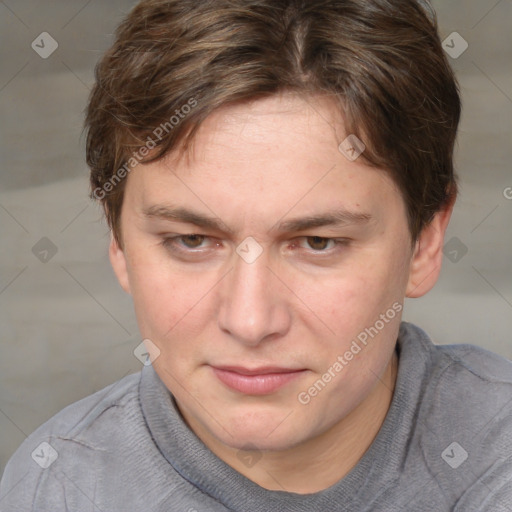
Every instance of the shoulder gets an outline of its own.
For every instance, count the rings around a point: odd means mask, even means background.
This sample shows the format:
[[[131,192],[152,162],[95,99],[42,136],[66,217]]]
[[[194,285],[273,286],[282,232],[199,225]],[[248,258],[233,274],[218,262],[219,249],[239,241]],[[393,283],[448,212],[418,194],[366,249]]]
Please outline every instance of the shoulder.
[[[31,510],[37,500],[38,489],[44,489],[46,507],[51,504],[47,499],[55,499],[55,510],[59,510],[63,503],[62,498],[66,484],[64,476],[79,471],[86,475],[88,467],[92,467],[93,461],[108,451],[108,447],[114,442],[121,444],[129,441],[132,428],[131,424],[143,423],[139,402],[138,393],[140,372],[125,377],[101,390],[66,407],[38,428],[22,443],[8,462],[0,483],[0,510]],[[19,508],[3,509],[10,503]]]
[[[407,355],[407,366],[406,371],[417,365],[423,368],[421,397],[421,409],[427,423],[436,423],[440,424],[450,418],[452,426],[472,425],[474,429],[483,428],[491,419],[510,418],[512,411],[512,361],[481,347],[470,344],[435,344],[423,330],[413,324],[402,322],[400,334],[409,344]]]
[[[512,380],[512,361],[473,344],[436,344],[419,328],[411,324],[406,324],[400,329],[416,347],[409,354],[418,354],[418,362],[424,369],[414,422],[414,428],[420,448],[419,453],[447,499],[457,500],[458,510],[490,511],[483,504],[496,503],[495,510],[506,510],[496,504],[512,501]],[[410,357],[408,365],[415,364]],[[465,508],[470,502],[473,508]]]
[[[462,374],[469,374],[487,383],[503,384],[506,389],[512,387],[512,361],[479,346],[468,344],[459,344],[455,345],[437,345],[436,350],[451,360],[454,366]]]
[[[94,444],[100,440],[94,438],[94,431],[110,417],[118,415],[122,409],[124,415],[127,410],[138,407],[138,388],[140,380],[140,372],[126,376],[101,390],[78,401],[66,407],[42,425],[29,436],[25,442],[44,437],[58,437],[64,439],[74,439],[79,438],[86,442]]]
[[[435,430],[452,431],[452,435],[467,438],[474,453],[478,452],[483,456],[486,449],[491,459],[512,452],[512,361],[481,347],[469,344],[435,345],[433,358],[435,362],[429,384],[428,403],[429,401],[428,416],[436,420],[438,426]]]
[[[440,378],[438,383],[442,384],[451,379],[452,384],[466,380],[474,381],[475,379],[483,384],[496,385],[502,385],[504,390],[511,390],[512,382],[512,361],[479,346],[471,344],[435,344],[424,330],[411,323],[402,322],[400,329],[401,336],[417,344],[416,355],[427,361],[432,377],[436,376]]]

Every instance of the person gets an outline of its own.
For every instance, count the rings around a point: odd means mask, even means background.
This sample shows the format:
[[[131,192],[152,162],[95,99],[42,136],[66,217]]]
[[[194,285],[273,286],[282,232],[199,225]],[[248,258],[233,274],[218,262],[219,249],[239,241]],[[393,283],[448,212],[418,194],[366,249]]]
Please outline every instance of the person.
[[[440,273],[444,236],[458,192],[453,153],[461,107],[457,83],[440,43],[435,12],[421,0],[142,0],[119,25],[113,45],[100,60],[86,113],[87,161],[91,171],[91,195],[102,203],[111,231],[110,260],[121,287],[132,296],[141,337],[142,370],[64,409],[29,436],[8,463],[0,487],[0,511],[262,511],[512,511],[512,362],[474,345],[436,345],[420,327],[402,320],[404,299],[424,296],[434,285]]]

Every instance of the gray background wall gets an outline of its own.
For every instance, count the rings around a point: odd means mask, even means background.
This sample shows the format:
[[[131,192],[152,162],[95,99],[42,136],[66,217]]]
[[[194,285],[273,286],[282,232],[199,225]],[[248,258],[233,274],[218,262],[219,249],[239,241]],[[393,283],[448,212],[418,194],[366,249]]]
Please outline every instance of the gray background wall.
[[[140,340],[130,300],[116,283],[107,258],[108,231],[97,206],[89,202],[82,130],[83,109],[93,80],[93,66],[103,50],[109,45],[115,27],[134,2],[126,0],[105,1],[93,0],[0,0],[1,43],[0,48],[0,116],[1,122],[0,191],[0,474],[9,456],[30,432],[65,406],[142,367],[132,353]],[[462,51],[461,41],[449,35],[456,30],[470,46],[458,58],[450,58],[461,85],[464,109],[456,160],[461,179],[461,194],[448,231],[444,264],[440,281],[427,297],[406,301],[405,319],[421,325],[437,343],[473,343],[512,359],[512,146],[511,142],[512,114],[512,0],[452,0],[448,2],[434,1],[438,13],[441,33],[452,53]],[[47,31],[58,43],[57,51],[44,60],[30,45],[35,39],[41,54],[52,48],[50,39],[40,42],[40,34]]]

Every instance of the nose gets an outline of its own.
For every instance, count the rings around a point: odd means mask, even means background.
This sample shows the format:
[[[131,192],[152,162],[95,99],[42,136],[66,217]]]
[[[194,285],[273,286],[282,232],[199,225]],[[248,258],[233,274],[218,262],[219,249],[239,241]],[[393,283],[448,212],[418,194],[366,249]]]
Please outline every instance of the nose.
[[[284,294],[287,289],[269,267],[269,259],[264,251],[255,262],[249,263],[235,253],[234,258],[234,266],[223,281],[218,316],[219,327],[240,342],[248,346],[256,346],[265,341],[269,341],[286,334],[290,326],[291,317]]]

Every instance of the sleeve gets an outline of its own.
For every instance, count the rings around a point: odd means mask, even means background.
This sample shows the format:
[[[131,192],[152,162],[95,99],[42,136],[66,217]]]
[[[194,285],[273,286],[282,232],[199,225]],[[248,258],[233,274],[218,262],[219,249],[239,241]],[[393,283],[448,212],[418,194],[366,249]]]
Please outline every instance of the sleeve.
[[[101,512],[106,510],[105,501],[112,498],[104,479],[111,477],[109,482],[116,481],[117,467],[111,463],[111,446],[119,436],[116,432],[120,419],[124,419],[125,437],[117,446],[118,451],[123,442],[130,443],[130,414],[119,402],[138,405],[138,383],[141,377],[139,373],[129,376],[65,408],[29,435],[8,462],[0,483],[0,512]]]
[[[64,512],[68,510],[66,503],[65,490],[57,469],[55,465],[55,452],[50,449],[51,445],[48,441],[40,443],[33,447],[28,438],[18,449],[8,462],[0,483],[0,512]]]
[[[98,477],[97,464],[108,466],[105,458],[108,454],[102,457],[97,450],[72,439],[66,439],[56,435],[36,435],[32,434],[22,444],[8,462],[0,484],[0,512],[67,512],[71,511],[88,512],[98,512],[104,509],[97,492]]]

